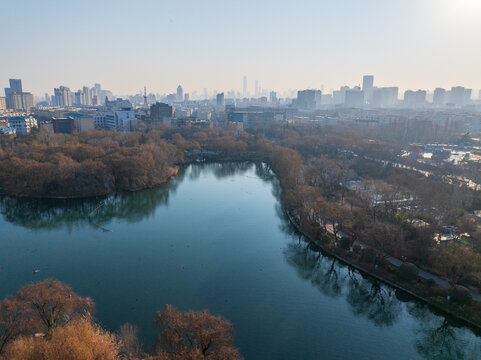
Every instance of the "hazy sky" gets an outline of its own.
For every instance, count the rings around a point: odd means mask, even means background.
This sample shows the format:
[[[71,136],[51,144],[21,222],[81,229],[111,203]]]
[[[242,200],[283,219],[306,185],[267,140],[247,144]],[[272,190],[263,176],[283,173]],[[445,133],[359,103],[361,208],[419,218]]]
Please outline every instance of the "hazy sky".
[[[375,74],[375,85],[382,86],[396,85],[403,89],[446,87],[461,85],[476,89],[481,88],[481,0],[250,0],[234,1],[194,0],[81,0],[0,0],[0,88],[8,86],[8,77],[22,78],[25,91],[40,95],[63,83],[73,90],[98,82],[115,93],[134,93],[146,85],[149,91],[162,93],[173,92],[178,84],[182,84],[186,92],[199,91],[206,87],[211,90],[227,91],[231,89],[241,91],[243,74],[248,76],[250,92],[254,87],[254,80],[258,79],[261,87],[280,91],[302,88],[319,88],[322,83],[326,90],[344,85],[358,85],[364,74]]]

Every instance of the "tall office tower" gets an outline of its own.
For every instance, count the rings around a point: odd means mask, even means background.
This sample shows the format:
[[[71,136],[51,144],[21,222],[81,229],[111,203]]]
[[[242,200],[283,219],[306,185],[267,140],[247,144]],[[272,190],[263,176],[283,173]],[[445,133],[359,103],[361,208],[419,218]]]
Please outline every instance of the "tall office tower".
[[[46,94],[45,92],[45,101],[49,106],[50,102],[50,97],[47,92]]]
[[[87,106],[92,104],[92,98],[90,89],[88,87],[84,86],[82,90],[82,99],[81,104]]]
[[[277,103],[277,93],[275,91],[271,91],[270,94],[270,102],[273,103]]]
[[[364,91],[365,102],[370,102],[372,98],[373,92],[374,76],[372,75],[365,75],[364,77],[363,75],[363,80],[362,91]]]
[[[13,91],[14,92],[19,93],[23,92],[22,88],[22,84],[21,79],[9,79],[10,87]]]
[[[258,80],[255,80],[255,97],[257,98],[259,94],[259,84]]]
[[[9,79],[9,81],[10,87],[4,89],[5,93],[6,103],[7,108],[13,108],[9,100],[9,95],[13,93],[22,93],[22,86],[21,79]]]
[[[71,92],[69,88],[67,87],[61,86],[58,88],[54,88],[55,100],[54,106],[67,107],[72,106],[71,96]]]
[[[183,91],[183,89],[181,85],[180,84],[177,88],[177,101],[181,102],[182,101],[184,100]]]
[[[321,104],[322,94],[321,90],[301,90],[303,91],[298,91],[297,96],[297,108],[304,110],[315,110],[319,108]]]
[[[442,88],[437,88],[434,90],[433,99],[433,105],[438,106],[443,106],[445,103],[446,94],[446,90]]]
[[[74,99],[73,104],[78,105],[82,105],[82,92],[83,91],[79,90],[78,91],[74,93]]]
[[[216,100],[217,106],[224,106],[225,104],[225,102],[224,93],[219,93],[218,95],[217,93]]]
[[[247,76],[244,76],[243,81],[243,97],[245,98],[247,95]]]
[[[0,97],[0,111],[5,111],[7,109],[6,104],[6,98],[4,97]]]
[[[208,97],[208,93],[207,88],[204,88],[203,90],[204,94],[204,98],[207,99]]]
[[[184,96],[184,100],[185,102],[189,102],[190,98],[190,97],[189,93],[185,93]]]

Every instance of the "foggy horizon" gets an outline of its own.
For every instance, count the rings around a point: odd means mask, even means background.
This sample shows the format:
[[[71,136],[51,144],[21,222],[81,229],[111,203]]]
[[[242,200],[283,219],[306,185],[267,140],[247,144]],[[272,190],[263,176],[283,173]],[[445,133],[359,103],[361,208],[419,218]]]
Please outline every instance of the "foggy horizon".
[[[149,93],[173,93],[180,83],[186,92],[202,94],[205,87],[211,92],[242,91],[244,74],[249,78],[248,91],[254,93],[254,81],[258,79],[260,88],[281,92],[307,88],[319,89],[322,84],[326,93],[345,85],[353,86],[362,84],[362,75],[374,74],[376,86],[398,86],[401,91],[423,89],[431,91],[438,87],[449,89],[453,86],[472,87],[474,99],[481,84],[481,49],[476,45],[481,35],[481,29],[476,22],[481,14],[481,2],[473,0],[367,1],[362,4],[354,1],[255,2],[248,1],[235,5],[220,1],[171,3],[111,1],[96,3],[90,0],[77,4],[54,1],[23,1],[24,6],[4,1],[0,20],[9,31],[0,34],[7,56],[0,60],[1,88],[8,87],[8,78],[22,78],[25,89],[40,97],[62,84],[74,90],[97,83],[117,94],[134,94],[146,86]]]

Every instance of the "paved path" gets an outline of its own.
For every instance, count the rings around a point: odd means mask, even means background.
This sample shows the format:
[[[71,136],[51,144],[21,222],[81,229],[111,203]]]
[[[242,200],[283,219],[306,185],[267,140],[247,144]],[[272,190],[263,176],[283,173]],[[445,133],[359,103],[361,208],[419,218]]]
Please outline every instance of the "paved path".
[[[452,285],[445,280],[433,274],[427,272],[423,270],[419,269],[418,275],[422,278],[427,280],[431,279],[437,284],[445,288],[450,288]],[[384,259],[389,262],[394,266],[399,267],[403,264],[402,260],[395,258],[391,256],[385,256]],[[470,287],[471,292],[473,300],[481,302],[481,295],[476,288]],[[326,229],[328,233],[334,235],[334,228],[332,223],[326,223]],[[338,231],[337,234],[339,238],[341,238],[346,235],[340,231]],[[367,246],[360,242],[355,243],[359,245],[363,248]]]

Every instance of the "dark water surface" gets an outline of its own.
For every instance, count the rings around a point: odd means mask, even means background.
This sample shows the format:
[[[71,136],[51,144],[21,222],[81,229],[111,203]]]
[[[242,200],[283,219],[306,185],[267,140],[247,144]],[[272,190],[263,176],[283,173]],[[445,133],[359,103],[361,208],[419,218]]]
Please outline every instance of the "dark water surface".
[[[154,339],[153,313],[170,303],[182,310],[208,309],[227,318],[234,324],[236,344],[247,359],[481,359],[481,338],[468,329],[456,326],[418,302],[406,299],[391,288],[379,285],[320,253],[295,233],[282,214],[277,181],[266,166],[248,163],[192,165],[164,188],[108,198],[89,221],[88,216],[99,204],[98,200],[55,201],[0,198],[0,297],[11,294],[24,284],[50,277],[69,283],[78,294],[94,297],[97,305],[97,317],[104,327],[115,331],[124,322],[139,325],[144,343],[150,345]]]

